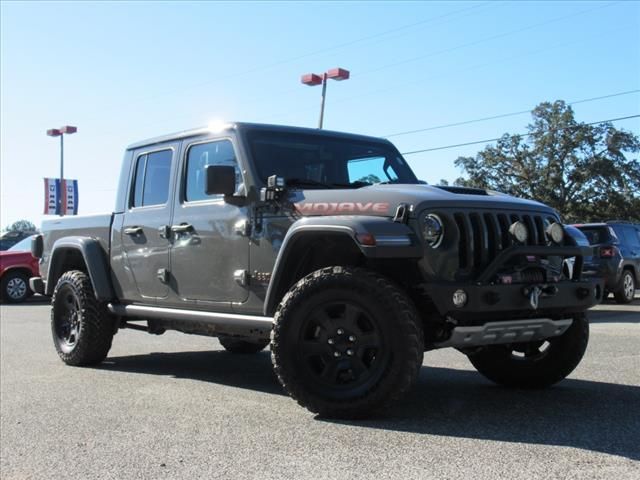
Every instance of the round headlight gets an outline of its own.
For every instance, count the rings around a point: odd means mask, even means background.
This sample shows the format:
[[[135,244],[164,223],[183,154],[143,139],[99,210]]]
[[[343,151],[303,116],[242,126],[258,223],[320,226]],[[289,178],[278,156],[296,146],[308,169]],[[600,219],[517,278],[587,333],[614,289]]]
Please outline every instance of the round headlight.
[[[509,231],[512,236],[520,243],[525,243],[528,238],[528,231],[526,225],[520,221],[516,221],[510,226]]]
[[[554,222],[546,228],[546,232],[549,237],[554,243],[559,244],[561,243],[564,237],[564,230],[561,224]]]
[[[433,214],[429,214],[424,218],[423,225],[423,236],[426,241],[432,248],[436,248],[442,243],[444,231],[444,227],[441,220],[437,215]]]

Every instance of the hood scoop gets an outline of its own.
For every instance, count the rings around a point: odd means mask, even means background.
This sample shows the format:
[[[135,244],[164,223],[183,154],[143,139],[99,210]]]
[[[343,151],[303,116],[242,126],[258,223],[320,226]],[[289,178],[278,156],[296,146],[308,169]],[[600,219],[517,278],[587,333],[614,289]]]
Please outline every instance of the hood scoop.
[[[445,186],[439,185],[435,187],[450,193],[459,194],[470,195],[489,196],[489,193],[485,189],[477,188],[466,187],[454,186]]]

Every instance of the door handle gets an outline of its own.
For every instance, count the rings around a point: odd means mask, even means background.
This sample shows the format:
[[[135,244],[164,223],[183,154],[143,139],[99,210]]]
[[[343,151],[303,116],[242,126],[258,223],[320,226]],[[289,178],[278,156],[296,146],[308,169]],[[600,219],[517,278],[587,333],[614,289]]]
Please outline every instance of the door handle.
[[[142,227],[134,226],[135,227],[130,227],[124,228],[123,232],[128,235],[139,235],[143,233],[143,231]]]
[[[182,224],[178,225],[175,225],[171,226],[171,231],[175,233],[186,233],[192,231],[193,229],[192,225],[188,224]]]
[[[170,227],[167,225],[163,225],[157,229],[160,237],[164,239],[168,239],[170,235]]]

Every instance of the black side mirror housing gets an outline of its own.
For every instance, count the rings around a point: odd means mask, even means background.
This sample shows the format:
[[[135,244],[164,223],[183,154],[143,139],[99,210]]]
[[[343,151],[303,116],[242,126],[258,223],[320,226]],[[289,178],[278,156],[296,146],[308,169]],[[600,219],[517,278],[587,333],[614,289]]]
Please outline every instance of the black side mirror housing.
[[[206,195],[221,194],[226,196],[230,196],[234,194],[236,189],[236,178],[235,169],[233,166],[225,165],[206,165]]]

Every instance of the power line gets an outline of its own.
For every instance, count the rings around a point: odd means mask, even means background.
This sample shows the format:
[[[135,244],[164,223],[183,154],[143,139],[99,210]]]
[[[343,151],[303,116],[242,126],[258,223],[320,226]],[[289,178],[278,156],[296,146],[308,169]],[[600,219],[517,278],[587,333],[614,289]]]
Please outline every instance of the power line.
[[[515,116],[530,113],[532,109],[524,110],[480,118],[452,123],[433,126],[430,127],[384,135],[383,138],[388,138],[435,130],[471,124],[491,120]],[[610,98],[632,94],[640,92],[640,88],[635,90],[627,91],[589,98],[575,101],[567,103],[567,105],[572,105],[584,103]]]
[[[503,138],[503,137],[494,138],[483,140],[443,146],[424,149],[400,153],[403,155],[411,155],[421,153],[441,150],[466,146],[495,142]],[[579,127],[582,126],[587,126],[624,120],[640,117],[640,113],[635,115],[627,116],[587,123],[581,123],[577,125],[548,130],[548,132],[557,132]],[[529,137],[535,135],[532,133],[523,133],[525,134],[510,135],[512,136],[525,137]]]
[[[435,75],[431,75],[407,82],[397,83],[395,85],[377,89],[356,95],[352,95],[332,100],[331,104],[344,104],[355,100],[380,94],[389,91],[395,91],[402,87],[406,87],[414,85],[423,85],[427,79],[445,78],[453,74],[458,74],[483,68],[493,65],[504,64],[510,61],[523,58],[528,56],[535,55],[559,48],[564,48],[572,45],[585,43],[591,38],[583,38],[567,42],[558,43],[538,49],[526,52],[520,52],[516,55],[507,56],[500,59],[482,63],[456,70],[451,70]],[[311,106],[303,109],[290,110],[263,118],[268,120],[290,116],[292,111],[310,111],[316,109],[316,106]],[[598,33],[600,38],[606,37],[611,35],[628,29],[615,28],[607,31]]]
[[[478,9],[491,4],[493,2],[487,1],[482,3],[459,9],[411,23],[403,25],[397,27],[345,42],[284,59],[263,65],[254,67],[241,71],[232,73],[201,82],[157,93],[148,97],[136,99],[136,102],[145,101],[163,97],[172,94],[188,91],[193,89],[211,85],[223,80],[228,80],[267,70],[306,58],[337,50],[384,36],[413,28],[417,26],[432,23],[439,24],[438,20],[444,19],[462,13]]]
[[[454,51],[471,46],[502,38],[520,33],[546,25],[584,14],[598,9],[612,6],[620,1],[615,1],[601,5],[565,15],[529,25],[516,29],[482,38],[476,40],[451,47],[431,52],[407,59],[401,60],[359,73],[358,76],[364,76],[386,69],[424,59],[433,56]]]

